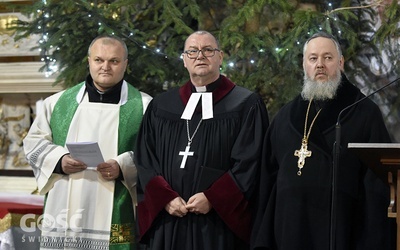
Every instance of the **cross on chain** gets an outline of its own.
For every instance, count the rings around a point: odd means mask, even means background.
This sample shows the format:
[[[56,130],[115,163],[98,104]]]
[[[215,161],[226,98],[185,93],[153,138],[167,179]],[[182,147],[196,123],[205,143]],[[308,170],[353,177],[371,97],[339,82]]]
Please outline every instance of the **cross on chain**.
[[[185,151],[181,151],[180,150],[179,155],[183,156],[182,162],[181,163],[180,168],[184,168],[187,160],[188,155],[189,156],[193,156],[194,152],[193,151],[189,151],[190,149],[190,144],[189,142],[185,149]]]
[[[295,150],[294,155],[298,157],[298,169],[299,167],[298,175],[301,175],[301,170],[304,166],[306,157],[310,157],[312,152],[308,150],[307,149],[307,143],[302,143],[300,150]]]

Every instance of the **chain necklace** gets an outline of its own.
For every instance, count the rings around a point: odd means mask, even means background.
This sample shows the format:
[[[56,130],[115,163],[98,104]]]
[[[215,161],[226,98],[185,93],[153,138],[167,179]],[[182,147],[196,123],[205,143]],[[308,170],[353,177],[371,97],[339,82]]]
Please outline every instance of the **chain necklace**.
[[[189,120],[186,120],[186,127],[187,133],[188,143],[185,149],[185,151],[179,151],[179,155],[184,157],[183,158],[180,167],[180,168],[184,168],[186,163],[187,159],[188,156],[192,156],[194,155],[194,151],[190,151],[189,152],[191,143],[199,128],[203,120],[202,118],[197,125],[195,130],[192,135],[191,137],[190,135],[189,124]]]
[[[308,139],[315,121],[317,118],[322,109],[319,110],[313,119],[310,125],[308,132],[307,131],[307,125],[310,107],[312,102],[312,98],[309,102],[306,114],[304,129],[304,133],[301,145],[301,147],[299,150],[295,150],[294,155],[298,157],[298,168],[297,175],[301,177],[302,171],[303,166],[304,168],[305,163],[305,159],[306,157],[310,157],[312,152],[307,149],[308,145]]]

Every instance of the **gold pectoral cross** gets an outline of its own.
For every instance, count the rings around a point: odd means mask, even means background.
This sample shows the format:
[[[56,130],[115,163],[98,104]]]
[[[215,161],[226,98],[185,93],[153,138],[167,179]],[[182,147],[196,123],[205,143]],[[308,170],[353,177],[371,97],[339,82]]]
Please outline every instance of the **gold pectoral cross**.
[[[308,150],[307,149],[307,140],[304,140],[303,138],[302,143],[300,150],[295,150],[294,155],[298,157],[298,167],[299,169],[297,173],[298,176],[301,176],[302,172],[301,171],[305,164],[305,159],[306,157],[310,157],[312,152]]]

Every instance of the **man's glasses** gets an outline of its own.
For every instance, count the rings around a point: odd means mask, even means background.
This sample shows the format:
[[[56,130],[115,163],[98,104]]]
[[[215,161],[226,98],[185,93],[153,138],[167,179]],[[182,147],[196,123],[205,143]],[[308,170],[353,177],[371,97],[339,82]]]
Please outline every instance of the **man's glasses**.
[[[204,57],[213,57],[215,55],[215,51],[221,52],[220,51],[220,49],[214,48],[204,48],[200,50],[196,49],[188,50],[184,51],[188,58],[192,59],[196,59],[201,51]]]

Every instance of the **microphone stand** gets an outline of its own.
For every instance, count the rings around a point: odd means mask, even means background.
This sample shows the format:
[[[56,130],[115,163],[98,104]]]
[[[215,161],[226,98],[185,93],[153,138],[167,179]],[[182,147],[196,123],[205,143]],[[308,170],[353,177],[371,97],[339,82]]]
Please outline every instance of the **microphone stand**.
[[[334,154],[333,161],[331,189],[331,212],[330,225],[330,235],[329,250],[336,250],[336,199],[337,193],[336,189],[337,181],[337,171],[339,164],[340,153],[341,145],[341,128],[340,119],[343,112],[347,110],[361,102],[394,83],[400,80],[400,78],[398,78],[385,85],[360,99],[341,110],[338,116],[336,125],[335,126],[335,133]]]
[[[336,244],[335,238],[336,240],[336,202],[336,187],[337,171],[339,160],[340,155],[340,151],[341,127],[339,122],[337,122],[335,128],[335,134],[334,153],[333,162],[331,186],[331,209],[330,214],[331,212],[330,225],[330,241],[329,248],[330,250],[334,250],[336,249],[335,242]]]

